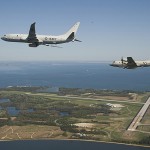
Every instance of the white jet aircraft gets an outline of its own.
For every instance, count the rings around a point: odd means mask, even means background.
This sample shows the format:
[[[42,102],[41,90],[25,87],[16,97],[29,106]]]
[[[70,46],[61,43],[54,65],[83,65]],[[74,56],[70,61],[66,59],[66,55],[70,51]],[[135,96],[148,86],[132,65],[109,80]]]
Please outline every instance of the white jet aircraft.
[[[132,57],[127,57],[127,60],[124,60],[122,57],[121,61],[115,61],[111,64],[110,65],[110,66],[123,68],[126,69],[133,69],[139,67],[149,67],[150,65],[150,60],[144,61],[134,61]]]
[[[66,33],[62,35],[57,36],[47,35],[36,35],[35,26],[35,21],[30,27],[29,34],[7,34],[0,38],[2,39],[2,40],[10,42],[18,42],[29,43],[29,47],[36,47],[40,45],[50,46],[49,45],[50,43],[53,47],[57,47],[56,45],[58,44],[65,43],[73,41],[73,42],[76,41],[81,42],[81,41],[76,39],[75,36],[77,31],[80,24],[80,22],[78,22]]]

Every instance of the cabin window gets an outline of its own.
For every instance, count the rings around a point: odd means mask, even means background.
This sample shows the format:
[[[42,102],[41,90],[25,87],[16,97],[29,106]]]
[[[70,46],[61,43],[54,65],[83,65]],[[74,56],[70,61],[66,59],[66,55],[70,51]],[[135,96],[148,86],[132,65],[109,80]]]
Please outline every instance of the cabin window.
[[[47,37],[45,37],[45,40],[47,40]]]

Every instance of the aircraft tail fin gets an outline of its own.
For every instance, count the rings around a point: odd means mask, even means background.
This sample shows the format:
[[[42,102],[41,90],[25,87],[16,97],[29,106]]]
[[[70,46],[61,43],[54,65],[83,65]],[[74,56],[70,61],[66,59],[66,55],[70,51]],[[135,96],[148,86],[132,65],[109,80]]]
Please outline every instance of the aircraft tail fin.
[[[74,40],[75,38],[76,33],[80,24],[80,22],[77,22],[75,25],[70,28],[70,29],[65,35],[68,40]]]

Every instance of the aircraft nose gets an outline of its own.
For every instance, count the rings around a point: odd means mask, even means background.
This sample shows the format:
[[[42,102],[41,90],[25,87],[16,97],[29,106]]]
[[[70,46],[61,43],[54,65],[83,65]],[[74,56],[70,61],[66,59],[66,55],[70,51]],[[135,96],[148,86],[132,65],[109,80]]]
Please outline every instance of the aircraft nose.
[[[114,62],[108,65],[115,67],[113,66],[116,66],[115,62]]]
[[[108,64],[111,66],[113,66],[113,64]]]
[[[7,36],[5,35],[1,37],[2,40],[6,40]]]
[[[2,40],[4,40],[4,37],[1,37]]]

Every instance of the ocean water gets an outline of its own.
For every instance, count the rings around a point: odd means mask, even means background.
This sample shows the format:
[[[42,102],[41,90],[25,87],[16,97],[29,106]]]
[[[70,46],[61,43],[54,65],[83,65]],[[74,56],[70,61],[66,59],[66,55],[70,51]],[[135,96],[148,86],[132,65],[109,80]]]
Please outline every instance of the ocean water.
[[[139,68],[131,70],[112,67],[107,63],[91,62],[84,62],[79,63],[75,62],[0,62],[0,87],[15,86],[46,86],[57,87],[80,88],[90,88],[101,89],[124,90],[129,90],[146,91],[150,91],[150,67],[144,68]]]
[[[93,142],[82,141],[60,140],[38,140],[32,141],[29,140],[25,141],[6,141],[0,142],[0,146],[2,150],[11,150],[9,149],[16,150],[52,150],[88,150],[147,150],[150,148],[146,147],[141,147],[128,145],[116,144],[111,143]]]

